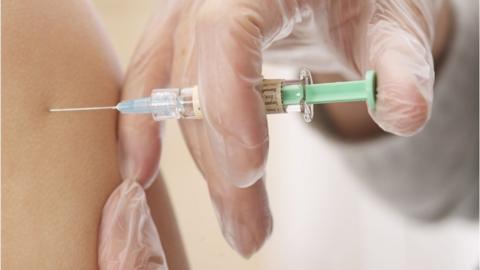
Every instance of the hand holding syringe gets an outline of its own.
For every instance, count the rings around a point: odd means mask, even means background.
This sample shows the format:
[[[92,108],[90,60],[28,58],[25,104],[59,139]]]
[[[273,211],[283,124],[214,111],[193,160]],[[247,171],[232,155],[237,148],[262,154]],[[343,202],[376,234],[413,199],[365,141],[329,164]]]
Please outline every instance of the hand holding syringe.
[[[124,102],[109,108],[131,113],[152,113],[155,119],[204,117],[204,121],[180,121],[182,133],[190,152],[206,183],[223,233],[229,244],[247,258],[260,248],[272,231],[272,222],[264,180],[269,146],[269,137],[265,113],[303,111],[306,120],[310,120],[313,112],[311,104],[345,101],[367,100],[373,120],[386,131],[399,135],[413,135],[423,127],[429,117],[433,94],[434,73],[431,48],[435,34],[435,20],[438,4],[444,1],[422,0],[351,1],[335,0],[316,1],[250,0],[220,1],[171,1],[158,8],[132,58],[126,73],[122,96]],[[145,185],[153,180],[159,169],[161,146],[161,131],[156,122],[147,117],[133,117],[123,113],[119,118],[118,132],[122,179],[134,179]],[[305,73],[300,81],[268,80],[261,82],[261,73],[264,60],[289,66],[309,65],[317,74],[332,74],[353,75],[373,68],[378,75],[378,86],[374,87],[373,75],[365,81],[314,85]],[[126,257],[136,261],[138,248],[116,253],[109,257],[99,255],[99,260],[106,263],[122,261]],[[156,90],[170,85],[188,88]],[[269,59],[266,53],[269,49],[272,54]],[[298,184],[293,178],[291,185]]]
[[[265,79],[259,87],[265,106],[266,113],[302,112],[306,122],[310,122],[314,116],[313,104],[360,101],[366,101],[371,110],[375,110],[375,105],[376,79],[374,70],[366,73],[365,80],[333,83],[313,84],[311,75],[308,70],[303,69],[300,74],[300,80],[276,80]],[[171,119],[198,119],[202,118],[202,113],[198,90],[196,86],[192,87],[178,88],[154,89],[150,97],[122,101],[115,106],[99,107],[68,108],[60,109],[50,109],[51,112],[100,110],[107,109],[115,109],[122,113],[135,114],[152,114],[155,121]]]

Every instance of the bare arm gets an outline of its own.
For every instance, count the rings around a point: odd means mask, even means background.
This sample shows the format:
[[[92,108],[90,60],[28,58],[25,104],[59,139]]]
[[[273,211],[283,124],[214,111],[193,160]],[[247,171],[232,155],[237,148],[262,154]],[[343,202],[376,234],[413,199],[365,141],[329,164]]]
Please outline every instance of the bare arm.
[[[118,64],[91,7],[86,1],[34,1],[14,0],[2,2],[2,158],[2,266],[6,269],[95,269],[97,265],[97,235],[102,209],[108,196],[121,181],[117,166],[116,122],[117,114],[113,112],[81,113],[49,113],[49,107],[110,105],[118,101],[122,77]],[[175,231],[170,235],[170,231],[175,229],[172,210],[167,199],[162,199],[152,211],[161,224],[157,224],[162,234],[163,244],[168,255],[175,254],[180,258],[185,259],[179,235]],[[175,259],[171,259],[171,269],[178,269]],[[161,212],[156,213],[156,207],[160,208]]]

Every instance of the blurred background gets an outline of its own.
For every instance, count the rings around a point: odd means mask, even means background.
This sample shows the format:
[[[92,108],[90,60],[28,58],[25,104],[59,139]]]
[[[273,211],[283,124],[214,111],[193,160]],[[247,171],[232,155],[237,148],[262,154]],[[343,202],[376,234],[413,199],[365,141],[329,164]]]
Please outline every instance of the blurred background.
[[[404,269],[473,269],[477,266],[478,254],[478,225],[459,220],[452,220],[429,224],[419,223],[402,216],[386,205],[356,180],[337,152],[328,141],[303,122],[299,115],[269,116],[270,142],[270,152],[267,173],[267,185],[274,222],[273,234],[260,251],[247,261],[233,251],[223,239],[212,208],[205,183],[196,168],[189,154],[176,122],[167,123],[161,166],[172,200],[192,269],[344,269],[385,269],[389,270]],[[154,6],[154,0],[135,1],[121,0],[93,0],[121,63],[125,68]],[[264,76],[291,78],[296,76],[295,72],[267,66],[264,70]],[[302,138],[296,142],[291,138]]]

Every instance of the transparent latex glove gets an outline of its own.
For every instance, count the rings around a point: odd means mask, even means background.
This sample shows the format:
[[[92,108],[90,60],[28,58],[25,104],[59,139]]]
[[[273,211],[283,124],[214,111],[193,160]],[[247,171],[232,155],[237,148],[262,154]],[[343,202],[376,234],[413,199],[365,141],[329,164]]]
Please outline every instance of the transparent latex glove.
[[[305,16],[302,21],[294,25],[291,35],[273,44],[267,52],[264,60],[276,63],[308,67],[315,73],[338,73],[351,77],[362,77],[368,69],[376,70],[378,76],[377,109],[369,112],[375,122],[386,131],[401,136],[410,136],[420,131],[430,116],[433,94],[434,75],[432,51],[436,18],[444,4],[444,0],[380,0],[376,1],[356,0],[340,0],[322,1],[315,1],[310,16]]]
[[[167,264],[158,233],[150,213],[143,187],[136,182],[130,181],[125,181],[114,190],[110,196],[103,210],[99,236],[99,251],[98,256],[100,270],[137,269],[168,269]]]
[[[265,117],[260,97],[253,89],[257,76],[253,74],[244,77],[251,86],[245,89],[235,84],[240,80],[232,73],[222,74],[228,66],[222,65],[216,70],[213,62],[200,69],[213,75],[204,77],[217,80],[227,74],[233,81],[227,92],[222,93],[218,85],[210,89],[208,85],[214,82],[197,81],[197,46],[195,31],[196,26],[208,29],[208,17],[206,13],[200,16],[199,12],[203,2],[161,1],[161,6],[157,8],[133,56],[127,71],[121,99],[128,99],[149,96],[153,88],[177,87],[201,84],[202,98],[203,108],[212,108],[205,110],[205,120],[180,122],[180,124],[189,148],[208,185],[210,196],[223,234],[228,243],[244,257],[249,257],[262,246],[272,230],[272,222],[264,182],[255,180],[263,178],[268,142]],[[150,115],[144,116],[120,115],[119,128],[121,172],[124,179],[135,179],[147,187],[157,173],[160,158],[162,126],[152,120]],[[238,188],[227,180],[233,180],[240,185],[243,179],[247,180],[243,185],[252,185],[247,188]],[[225,60],[225,52],[219,51],[220,55],[211,60]],[[235,98],[225,93],[232,90],[236,93],[245,92]],[[260,62],[258,58],[255,62],[258,75]],[[246,114],[239,114],[237,110],[244,111],[248,106]],[[205,62],[209,56],[205,55],[201,61]],[[204,23],[196,24],[201,17]],[[227,103],[213,102],[218,99]],[[222,5],[223,1],[215,2]]]
[[[152,89],[198,85],[204,118],[197,121],[180,121],[185,140],[196,163],[206,180],[225,238],[241,255],[248,256],[258,249],[271,232],[272,222],[263,180],[268,149],[268,134],[264,105],[256,87],[261,81],[262,53],[271,45],[280,42],[286,45],[285,57],[305,49],[312,41],[319,46],[327,44],[356,72],[361,73],[369,67],[378,71],[378,108],[372,114],[378,123],[387,130],[396,134],[409,135],[418,130],[428,118],[432,95],[433,73],[430,46],[432,36],[433,4],[429,1],[400,1],[320,0],[316,1],[272,0],[241,0],[233,1],[215,0],[181,1],[161,1],[134,54],[128,70],[122,99],[137,98],[150,95]],[[126,178],[137,179],[147,185],[157,172],[160,155],[160,127],[148,116],[143,117],[122,115],[119,124],[119,133],[121,145],[122,175]],[[331,62],[317,62],[317,66],[327,66]]]

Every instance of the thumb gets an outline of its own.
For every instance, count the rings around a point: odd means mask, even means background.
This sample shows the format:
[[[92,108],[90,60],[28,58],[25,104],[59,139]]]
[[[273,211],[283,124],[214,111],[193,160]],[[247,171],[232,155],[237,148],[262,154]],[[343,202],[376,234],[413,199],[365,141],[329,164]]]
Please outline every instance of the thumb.
[[[400,3],[385,1],[377,5],[376,9],[367,31],[367,39],[369,43],[367,47],[368,63],[378,73],[377,88],[377,105],[375,110],[370,112],[373,118],[383,129],[396,135],[407,136],[413,135],[421,130],[430,116],[433,96],[434,72],[431,45],[433,20],[431,14],[432,9],[421,1],[409,3]]]

